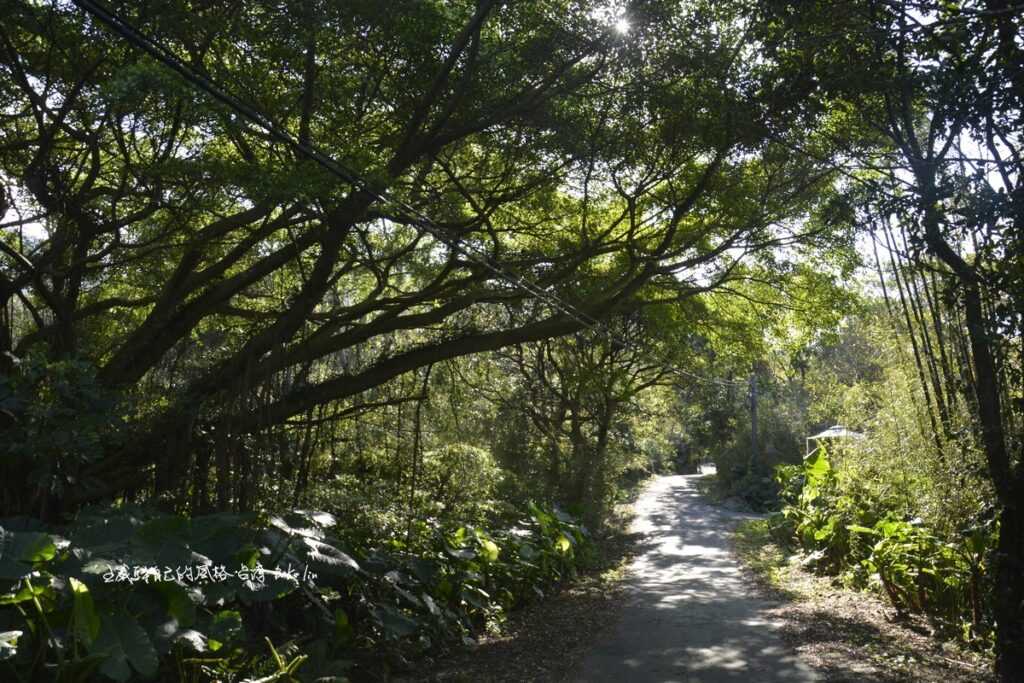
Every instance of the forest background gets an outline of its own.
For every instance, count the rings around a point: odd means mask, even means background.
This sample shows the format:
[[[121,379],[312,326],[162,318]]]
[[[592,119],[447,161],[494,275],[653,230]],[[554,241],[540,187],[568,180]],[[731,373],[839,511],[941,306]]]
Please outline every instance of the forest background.
[[[884,592],[900,610],[926,611],[953,635],[994,653],[1004,681],[1024,676],[1024,474],[1021,469],[1022,367],[1021,8],[1002,2],[508,2],[2,2],[0,181],[0,463],[2,666],[22,680],[241,675],[358,678],[472,637],[576,571],[615,504],[644,475],[716,461],[722,489],[764,508],[787,506],[775,529],[850,584]],[[244,567],[232,581],[108,581],[121,567]],[[803,458],[805,436],[839,421],[867,437],[839,452]],[[292,564],[315,568],[316,583],[281,568]]]

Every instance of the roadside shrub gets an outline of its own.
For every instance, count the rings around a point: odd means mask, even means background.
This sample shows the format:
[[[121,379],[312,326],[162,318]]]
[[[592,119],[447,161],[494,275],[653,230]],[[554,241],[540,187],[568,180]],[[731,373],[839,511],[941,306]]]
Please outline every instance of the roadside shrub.
[[[779,467],[775,473],[785,505],[782,511],[768,519],[772,537],[805,552],[804,566],[817,572],[840,577],[849,585],[877,590],[885,595],[898,613],[916,612],[928,615],[944,630],[976,644],[988,644],[993,631],[991,611],[991,565],[998,532],[990,515],[951,538],[944,538],[918,518],[902,516],[896,504],[872,494],[872,489],[855,479],[848,479],[836,472],[825,450],[820,448],[805,459],[801,468]]]
[[[976,529],[957,543],[943,541],[923,525],[919,519],[903,520],[886,518],[871,528],[850,526],[852,532],[865,535],[874,541],[869,556],[860,562],[865,572],[877,579],[892,605],[900,612],[924,612],[937,616],[945,625],[956,625],[965,639],[987,632],[990,626],[986,621],[983,595],[990,540],[984,529]]]
[[[49,360],[39,355],[30,355],[23,359],[14,359],[14,373],[0,376],[0,429],[4,433],[0,445],[0,475],[6,482],[23,482],[23,486],[5,486],[0,494],[0,515],[31,514],[47,519],[58,518],[62,512],[53,506],[70,489],[91,484],[80,477],[81,467],[102,457],[101,445],[104,436],[118,433],[122,426],[117,397],[96,382],[94,365],[78,359]]]
[[[489,451],[467,444],[457,443],[447,445],[424,453],[422,465],[422,488],[427,502],[440,507],[439,512],[456,519],[479,519],[494,497],[494,493],[501,480],[501,472]]]
[[[408,657],[474,637],[515,606],[544,595],[549,587],[572,575],[590,553],[588,533],[574,520],[555,508],[531,504],[516,526],[489,531],[475,526],[433,527],[414,553],[396,536],[354,545],[333,515],[299,510],[279,515],[211,515],[189,518],[165,515],[144,509],[100,509],[82,514],[68,527],[56,531],[27,520],[5,519],[0,528],[0,675],[5,680],[117,681],[278,676],[273,680],[312,680],[370,670],[401,668]]]
[[[800,443],[787,421],[772,414],[766,405],[766,414],[759,425],[757,456],[752,457],[750,424],[741,423],[728,444],[716,453],[717,483],[721,497],[740,497],[755,510],[764,511],[779,508],[779,484],[773,475],[777,466],[799,463]]]

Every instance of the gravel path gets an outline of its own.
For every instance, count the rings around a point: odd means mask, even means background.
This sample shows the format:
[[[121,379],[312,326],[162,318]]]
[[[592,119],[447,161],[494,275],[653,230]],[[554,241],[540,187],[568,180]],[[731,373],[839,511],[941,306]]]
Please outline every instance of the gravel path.
[[[707,505],[700,499],[694,480],[698,475],[661,476],[649,483],[636,504],[635,532],[644,533],[641,552],[630,566],[619,622],[586,654],[573,680],[585,683],[608,681],[638,683],[754,682],[815,681],[819,679],[783,645],[778,632],[781,625],[766,614],[774,604],[754,594],[741,575],[739,563],[730,550],[729,533],[735,523],[750,516]]]

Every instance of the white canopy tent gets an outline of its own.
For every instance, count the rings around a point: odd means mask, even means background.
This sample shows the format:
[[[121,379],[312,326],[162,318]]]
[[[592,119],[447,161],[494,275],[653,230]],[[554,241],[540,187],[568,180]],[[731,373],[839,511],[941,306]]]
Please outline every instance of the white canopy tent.
[[[810,445],[811,441],[816,441],[834,439],[864,439],[864,434],[853,431],[842,425],[834,425],[815,435],[807,437],[806,442],[806,450],[805,457],[809,456],[812,450]]]

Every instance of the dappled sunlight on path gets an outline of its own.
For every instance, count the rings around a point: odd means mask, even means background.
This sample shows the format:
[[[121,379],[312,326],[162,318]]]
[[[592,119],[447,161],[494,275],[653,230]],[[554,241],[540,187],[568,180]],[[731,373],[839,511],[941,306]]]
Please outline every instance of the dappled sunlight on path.
[[[770,682],[818,680],[784,645],[778,634],[779,625],[767,616],[773,604],[752,593],[729,546],[730,529],[740,520],[753,517],[706,505],[699,497],[694,481],[699,475],[659,477],[650,483],[637,502],[634,531],[644,535],[641,551],[629,568],[620,621],[584,658],[575,681],[705,682],[732,681]]]

